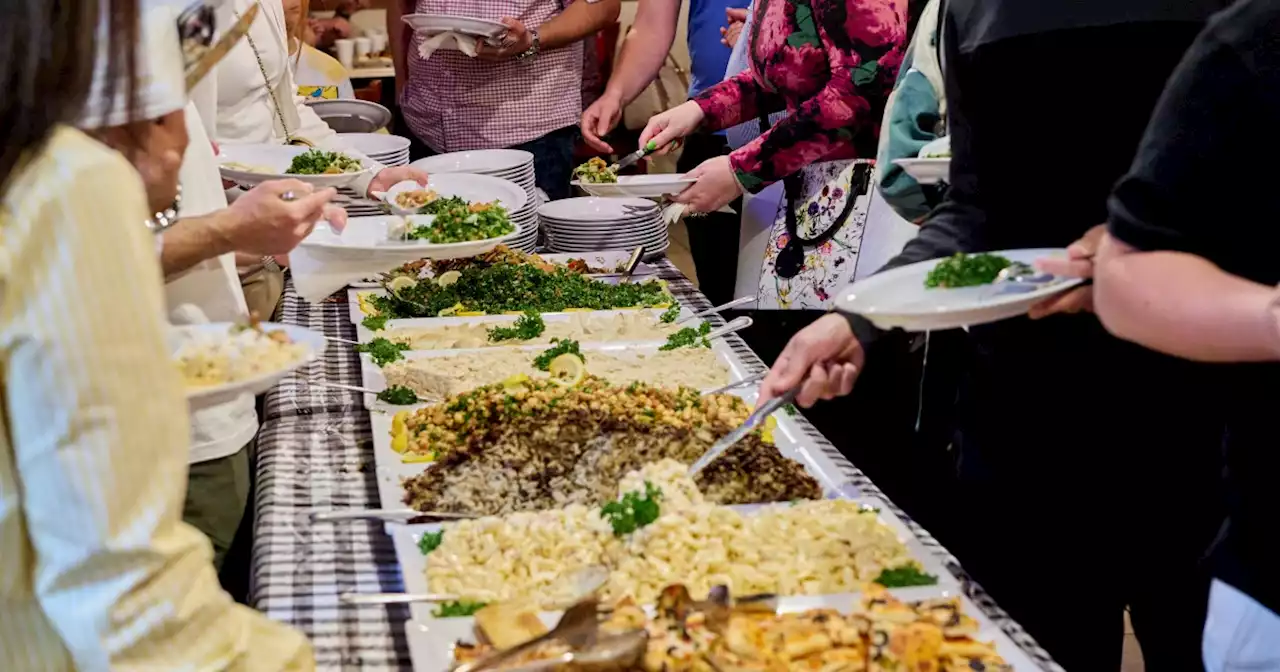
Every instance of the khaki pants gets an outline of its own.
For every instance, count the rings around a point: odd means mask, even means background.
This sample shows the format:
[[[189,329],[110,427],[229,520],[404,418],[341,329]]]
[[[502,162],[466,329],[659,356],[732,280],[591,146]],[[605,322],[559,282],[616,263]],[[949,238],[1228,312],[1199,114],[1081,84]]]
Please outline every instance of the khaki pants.
[[[220,570],[234,539],[246,509],[250,487],[249,451],[247,446],[230,456],[190,465],[189,470],[189,480],[183,515],[184,521],[204,533],[210,540],[213,547],[215,568]]]
[[[255,314],[261,321],[272,321],[277,310],[284,288],[284,276],[283,271],[273,271],[262,268],[258,268],[241,277],[241,283],[246,303],[251,315]]]

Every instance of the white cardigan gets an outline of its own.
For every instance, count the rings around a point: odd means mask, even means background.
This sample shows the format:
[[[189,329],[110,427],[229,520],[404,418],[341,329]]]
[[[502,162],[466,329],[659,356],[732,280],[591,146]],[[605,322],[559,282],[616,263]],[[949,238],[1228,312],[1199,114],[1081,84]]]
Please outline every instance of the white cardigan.
[[[384,167],[359,153],[344,147],[338,135],[308,107],[298,95],[287,46],[287,31],[281,0],[227,0],[218,9],[218,25],[231,25],[254,4],[261,4],[261,10],[249,33],[253,43],[243,39],[217,67],[217,115],[214,135],[220,144],[284,144],[286,136],[271,98],[276,100],[290,135],[329,150],[339,149],[374,165],[375,169],[350,186],[362,194],[366,193],[372,177]],[[261,69],[254,49],[255,45],[262,59]],[[270,82],[270,88],[264,80],[263,68]]]

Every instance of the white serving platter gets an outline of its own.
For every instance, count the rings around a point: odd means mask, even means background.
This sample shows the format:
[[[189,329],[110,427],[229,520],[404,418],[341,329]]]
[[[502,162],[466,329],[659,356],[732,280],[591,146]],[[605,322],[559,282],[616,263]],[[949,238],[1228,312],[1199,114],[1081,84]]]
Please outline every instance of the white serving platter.
[[[283,331],[296,343],[306,346],[307,350],[304,356],[275,371],[264,373],[249,379],[213,386],[186,389],[186,396],[189,406],[195,409],[218,405],[232,401],[242,396],[263,394],[289,373],[315,361],[323,355],[328,342],[323,335],[313,330],[286,324],[264,323],[260,324],[265,331]],[[183,341],[183,332],[222,335],[226,334],[236,325],[226,322],[172,327],[169,336],[170,353],[174,355]]]
[[[517,314],[475,316],[395,319],[387,321],[386,328],[427,328],[447,325],[480,324],[492,327],[511,324],[521,316]],[[566,321],[572,317],[587,314],[599,316],[646,314],[657,320],[667,309],[618,309],[602,311],[581,311],[540,314],[545,322]],[[370,330],[361,323],[356,323],[357,340],[362,343],[366,343],[377,337],[376,333]],[[692,315],[692,311],[682,307],[679,319]],[[582,343],[593,343],[589,339]],[[508,345],[495,347],[513,347]]]
[[[924,588],[935,590],[959,590],[959,582],[947,569],[941,558],[933,553],[916,538],[899,518],[879,500],[835,492],[829,499],[847,499],[878,510],[878,519],[896,535],[906,548],[911,557],[919,562],[923,571],[937,577],[938,584]],[[387,526],[387,532],[391,536],[407,593],[432,593],[431,587],[426,575],[426,559],[417,545],[424,533],[433,533],[447,528],[450,523],[429,523],[412,525],[396,524]],[[426,603],[410,604],[412,618],[420,622],[435,620],[432,615],[436,605]],[[822,600],[850,600],[854,592],[819,596],[787,596],[786,600],[805,600],[818,607]],[[787,503],[732,506],[745,515],[751,515],[768,506],[787,506]],[[454,622],[463,619],[447,619]]]
[[[218,157],[220,175],[225,179],[246,186],[253,186],[266,181],[289,179],[296,179],[318,188],[341,187],[350,184],[369,172],[372,168],[367,161],[362,161],[362,170],[356,172],[316,175],[295,175],[285,173],[295,157],[308,151],[312,148],[286,145],[222,145]],[[263,172],[241,168],[229,164],[239,164],[252,167],[260,167]]]
[[[909,265],[873,275],[850,285],[839,291],[836,296],[836,306],[842,311],[861,315],[882,329],[902,328],[908,331],[924,331],[966,327],[998,321],[1024,314],[1036,303],[1068,290],[1081,283],[1080,279],[1060,278],[1030,291],[1023,287],[1000,284],[952,289],[927,289],[924,285],[927,275],[943,259],[935,259]],[[991,253],[1016,262],[1031,264],[1042,258],[1066,255],[1065,250],[1054,248],[995,251]]]
[[[475,643],[475,617],[437,619],[427,614],[425,618],[418,619],[415,609],[415,618],[404,625],[414,672],[446,672],[452,669],[455,644],[459,641]],[[1016,672],[1035,672],[1043,669],[966,596],[956,588],[946,586],[889,589],[889,592],[899,599],[908,602],[915,602],[933,598],[960,597],[964,613],[977,621],[980,626],[974,640],[994,643],[996,650]],[[828,595],[779,598],[779,612],[799,612],[819,608],[832,608],[848,614],[857,603],[857,595]],[[560,618],[560,613],[544,613],[539,616],[550,630]]]
[[[393,215],[349,218],[346,226],[341,233],[336,233],[328,226],[319,226],[299,245],[317,254],[318,258],[322,255],[336,263],[368,261],[376,257],[394,258],[390,268],[403,264],[406,257],[410,260],[419,258],[448,259],[476,256],[490,251],[497,246],[520,236],[520,226],[513,223],[514,230],[500,237],[454,243],[436,244],[421,240],[395,240],[388,235],[403,223],[403,219]]]
[[[698,180],[685,178],[683,174],[653,174],[649,175],[619,176],[617,183],[587,183],[574,180],[571,184],[578,187],[592,196],[607,197],[657,198],[662,196],[677,194]]]

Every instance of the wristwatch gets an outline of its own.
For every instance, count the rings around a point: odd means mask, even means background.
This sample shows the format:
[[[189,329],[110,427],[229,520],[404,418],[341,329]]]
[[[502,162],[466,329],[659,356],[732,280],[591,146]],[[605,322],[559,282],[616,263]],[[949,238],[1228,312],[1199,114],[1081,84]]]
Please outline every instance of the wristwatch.
[[[540,37],[537,29],[530,29],[530,34],[532,39],[530,47],[525,51],[517,55],[517,60],[525,60],[534,56],[540,52]]]

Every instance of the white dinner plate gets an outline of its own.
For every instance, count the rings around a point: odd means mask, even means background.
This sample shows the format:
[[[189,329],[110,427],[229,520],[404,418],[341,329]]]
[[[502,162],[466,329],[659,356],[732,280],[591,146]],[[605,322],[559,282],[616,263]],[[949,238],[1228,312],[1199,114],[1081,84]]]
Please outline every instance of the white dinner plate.
[[[384,158],[393,158],[403,155],[407,156],[411,142],[409,138],[394,135],[379,133],[339,133],[339,140],[347,146],[371,157]]]
[[[281,379],[296,369],[315,361],[323,355],[327,342],[323,335],[315,331],[293,325],[262,322],[261,326],[266,331],[284,331],[292,341],[305,346],[307,351],[302,357],[275,371],[264,373],[249,379],[213,386],[186,389],[186,397],[190,408],[202,408],[224,404],[245,395],[257,396],[269,390]],[[183,333],[228,334],[235,324],[226,322],[171,327],[169,338],[170,354],[174,355],[183,341]]]
[[[392,114],[387,108],[379,104],[368,101],[353,99],[309,99],[306,104],[329,126],[339,133],[371,133],[388,126],[392,120]]]
[[[336,234],[326,225],[317,227],[299,246],[333,255],[335,263],[345,260],[367,260],[371,257],[381,256],[402,258],[408,255],[412,258],[450,259],[474,256],[488,252],[498,245],[518,237],[521,231],[517,223],[515,231],[499,237],[475,241],[443,244],[435,244],[419,240],[401,241],[388,239],[388,233],[391,228],[400,224],[402,218],[395,216],[351,217],[341,234]]]
[[[649,175],[619,176],[617,183],[597,184],[574,181],[571,184],[582,189],[592,196],[603,197],[622,197],[655,198],[677,194],[698,180],[685,178],[684,174],[653,174]]]
[[[223,178],[246,186],[252,186],[269,180],[295,179],[312,185],[317,188],[340,187],[350,184],[371,170],[370,166],[362,164],[362,170],[348,173],[317,175],[295,175],[285,173],[295,157],[310,150],[306,147],[279,145],[223,145],[218,156],[220,174]]]
[[[926,276],[942,259],[935,259],[909,265],[874,275],[849,285],[837,294],[836,305],[842,311],[862,315],[882,329],[901,328],[912,332],[966,327],[998,321],[1024,314],[1036,303],[1080,284],[1080,279],[1058,278],[1031,291],[1015,285],[1003,284],[951,289],[929,289],[924,286]],[[1032,264],[1038,259],[1066,254],[1065,250],[1058,248],[1003,250],[990,253],[1018,262]]]
[[[534,155],[523,150],[498,149],[494,150],[480,150],[442,154],[424,158],[409,164],[430,173],[486,173],[521,168],[527,164],[532,165]]]
[[[554,241],[584,244],[602,244],[609,242],[619,243],[624,242],[636,243],[661,239],[667,237],[667,232],[664,230],[635,232],[624,231],[616,232],[604,232],[596,234],[577,234],[548,231],[548,237]],[[595,249],[616,249],[612,247],[599,248]]]
[[[951,160],[948,156],[940,158],[914,158],[894,159],[893,163],[903,168],[905,172],[920,184],[929,185],[944,183],[948,183],[950,179],[949,170]]]
[[[652,201],[640,198],[620,198],[578,197],[552,201],[541,206],[538,211],[540,216],[550,219],[569,222],[585,221],[604,222],[630,220],[658,214],[658,209]]]
[[[429,33],[448,32],[454,32],[483,37],[496,37],[506,30],[506,26],[497,21],[452,15],[422,13],[403,15],[402,20],[416,31]]]

